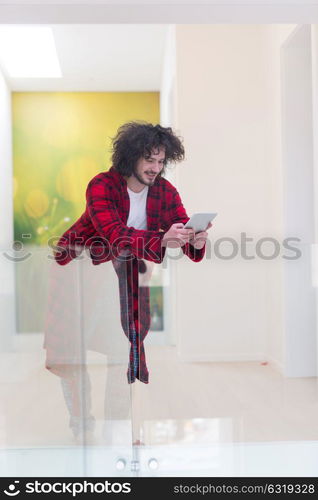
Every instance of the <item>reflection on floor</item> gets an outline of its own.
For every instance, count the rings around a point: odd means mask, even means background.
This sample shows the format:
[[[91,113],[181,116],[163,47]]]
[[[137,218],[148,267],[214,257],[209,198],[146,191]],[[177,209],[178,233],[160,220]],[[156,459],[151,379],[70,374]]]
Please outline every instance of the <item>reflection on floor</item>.
[[[0,476],[5,477],[93,477],[108,477],[157,476],[188,477],[192,476],[211,477],[317,477],[318,442],[303,441],[293,442],[263,443],[221,443],[214,445],[191,446],[187,445],[173,445],[146,447],[138,447],[134,450],[130,447],[66,447],[0,450]]]
[[[183,475],[182,468],[195,475],[253,475],[272,467],[281,459],[281,472],[270,475],[313,475],[310,459],[317,464],[318,448],[318,413],[317,378],[284,378],[272,365],[254,362],[182,363],[173,347],[152,346],[146,351],[151,380],[148,385],[137,382],[128,386],[126,376],[127,364],[106,364],[106,356],[94,354],[89,356],[88,370],[92,389],[92,413],[96,419],[95,432],[75,439],[69,427],[69,415],[62,393],[60,379],[44,369],[44,352],[14,353],[2,353],[0,357],[0,475],[14,475],[15,466],[21,472],[20,465],[38,475],[55,475],[60,475],[59,468],[66,463],[71,475],[83,475],[89,466],[89,475],[110,475],[98,465],[102,455],[104,468],[110,460],[112,470],[116,461],[124,454],[125,462],[130,463],[131,443],[138,440],[144,444],[134,448],[147,464],[154,453],[159,462],[159,473]],[[287,456],[291,469],[283,469]],[[52,474],[47,467],[53,462]],[[67,457],[72,457],[71,465]],[[157,475],[152,470],[149,475]],[[97,468],[91,471],[92,464]]]

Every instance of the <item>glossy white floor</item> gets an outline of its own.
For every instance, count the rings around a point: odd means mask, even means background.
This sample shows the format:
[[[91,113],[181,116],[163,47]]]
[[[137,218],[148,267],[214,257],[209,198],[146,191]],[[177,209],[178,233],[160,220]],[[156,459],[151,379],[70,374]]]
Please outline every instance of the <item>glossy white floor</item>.
[[[190,476],[316,476],[318,468],[318,405],[317,378],[285,378],[269,364],[254,362],[216,363],[183,363],[179,361],[173,348],[154,347],[146,349],[151,382],[147,385],[137,382],[129,387],[126,381],[126,365],[105,366],[105,356],[94,356],[94,363],[88,366],[92,389],[92,413],[96,419],[95,432],[75,441],[68,426],[69,417],[61,389],[60,379],[44,369],[44,352],[14,353],[3,353],[1,357],[0,472],[1,476],[123,476],[138,475]],[[131,442],[140,439],[143,444],[132,447]]]

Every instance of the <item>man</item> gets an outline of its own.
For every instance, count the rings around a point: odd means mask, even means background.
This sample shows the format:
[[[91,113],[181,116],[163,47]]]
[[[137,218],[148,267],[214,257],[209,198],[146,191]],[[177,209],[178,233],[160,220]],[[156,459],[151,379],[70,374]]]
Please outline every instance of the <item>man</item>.
[[[192,260],[196,262],[201,261],[205,253],[206,231],[194,235],[192,229],[184,229],[184,224],[189,220],[176,188],[163,177],[166,163],[184,160],[184,149],[181,142],[171,129],[155,125],[131,122],[121,126],[113,142],[112,166],[109,171],[98,174],[89,182],[86,192],[87,205],[84,214],[63,234],[58,243],[58,250],[55,254],[56,261],[63,266],[77,256],[85,248],[89,250],[94,265],[99,264],[119,256],[124,250],[137,258],[159,263],[163,260],[167,246],[174,247],[182,247],[183,252]]]
[[[119,280],[121,319],[121,325],[131,345],[127,375],[129,384],[137,379],[148,384],[149,378],[143,342],[150,328],[149,286],[140,286],[143,274],[149,274],[150,263],[160,263],[164,258],[167,247],[181,248],[184,254],[196,263],[204,258],[207,230],[194,235],[193,229],[184,229],[184,225],[189,219],[177,190],[170,182],[163,177],[167,163],[184,160],[184,149],[180,140],[169,127],[140,122],[129,122],[120,127],[113,143],[112,165],[109,171],[100,173],[89,182],[86,192],[86,210],[81,216],[61,237],[54,252],[56,262],[65,265],[80,254],[84,248],[89,252],[93,264],[97,265],[111,260]],[[47,362],[47,369],[51,368]]]

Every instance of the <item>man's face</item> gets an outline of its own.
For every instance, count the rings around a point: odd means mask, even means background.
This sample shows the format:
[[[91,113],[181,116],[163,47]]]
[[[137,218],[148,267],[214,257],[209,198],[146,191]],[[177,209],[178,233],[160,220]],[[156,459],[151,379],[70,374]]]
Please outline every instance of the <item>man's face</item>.
[[[148,158],[143,158],[143,157],[138,160],[133,174],[138,181],[142,184],[149,186],[153,185],[158,175],[164,167],[165,153],[165,148],[161,148],[158,150],[152,150],[152,155]]]

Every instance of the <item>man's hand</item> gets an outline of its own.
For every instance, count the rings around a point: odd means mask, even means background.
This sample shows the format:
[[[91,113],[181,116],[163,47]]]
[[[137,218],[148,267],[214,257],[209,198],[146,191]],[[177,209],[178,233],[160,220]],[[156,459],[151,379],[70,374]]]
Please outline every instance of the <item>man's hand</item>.
[[[206,242],[208,235],[207,230],[211,228],[213,223],[209,222],[208,226],[206,230],[206,231],[201,232],[194,234],[194,236],[193,237],[189,239],[189,243],[197,249],[202,249]]]
[[[162,246],[173,248],[177,248],[183,246],[190,241],[190,238],[194,237],[194,233],[193,229],[189,228],[184,228],[184,223],[176,223],[171,225],[170,229],[167,231],[162,239]]]

